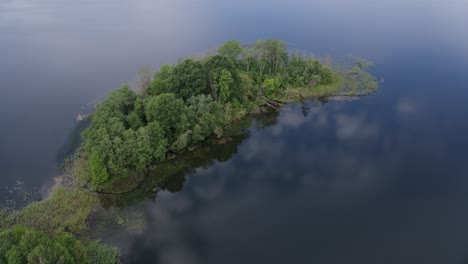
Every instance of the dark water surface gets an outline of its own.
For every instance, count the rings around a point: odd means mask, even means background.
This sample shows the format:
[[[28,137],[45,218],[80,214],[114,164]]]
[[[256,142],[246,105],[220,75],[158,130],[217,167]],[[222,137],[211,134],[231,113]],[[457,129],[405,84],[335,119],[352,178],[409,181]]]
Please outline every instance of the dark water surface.
[[[10,190],[19,180],[26,191],[46,187],[59,172],[58,167],[64,147],[75,125],[73,118],[87,103],[127,82],[131,83],[138,68],[143,65],[159,66],[164,63],[175,63],[178,58],[197,54],[231,39],[247,42],[269,37],[285,39],[291,48],[337,57],[350,53],[371,59],[376,63],[375,73],[382,82],[378,93],[352,102],[340,102],[293,104],[285,106],[275,118],[253,120],[247,134],[213,150],[210,165],[205,164],[184,174],[183,189],[178,192],[160,191],[154,199],[143,200],[121,210],[129,222],[104,233],[106,240],[123,248],[128,263],[448,263],[468,263],[468,35],[467,2],[461,0],[447,1],[314,1],[180,1],[2,0],[0,4],[0,195],[3,200],[11,198]]]

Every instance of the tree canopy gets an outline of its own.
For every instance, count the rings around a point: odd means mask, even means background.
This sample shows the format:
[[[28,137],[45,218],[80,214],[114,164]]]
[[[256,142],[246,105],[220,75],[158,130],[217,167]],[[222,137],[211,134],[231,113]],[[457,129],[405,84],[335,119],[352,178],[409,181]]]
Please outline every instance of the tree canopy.
[[[217,48],[218,54],[199,59],[184,59],[173,65],[162,65],[151,81],[146,70],[141,74],[141,94],[136,94],[124,86],[110,94],[97,108],[92,117],[91,125],[83,134],[85,150],[88,156],[91,176],[94,188],[99,189],[115,179],[137,172],[142,173],[151,165],[166,158],[168,154],[179,152],[196,144],[212,134],[222,136],[224,127],[232,121],[240,118],[269,99],[280,99],[286,95],[288,89],[325,89],[338,85],[343,78],[349,78],[351,82],[343,82],[343,91],[359,93],[375,89],[376,84],[373,78],[363,70],[368,64],[359,59],[352,70],[340,71],[331,68],[331,63],[323,64],[317,59],[301,56],[294,53],[289,56],[285,41],[273,39],[257,40],[252,46],[241,46],[239,42],[232,40]],[[361,81],[365,83],[364,88],[359,89]],[[330,91],[340,92],[340,88]]]
[[[63,233],[50,237],[42,232],[20,226],[16,226],[12,228],[0,231],[0,263],[11,264],[36,263],[54,263],[85,264],[89,263],[104,264],[111,264],[118,263],[118,251],[102,244],[94,240],[88,244],[84,244],[76,239],[70,233]]]
[[[218,52],[220,56],[226,57],[232,60],[237,60],[242,51],[242,50],[241,46],[239,42],[234,40],[233,40],[226,42],[224,45],[218,48]]]

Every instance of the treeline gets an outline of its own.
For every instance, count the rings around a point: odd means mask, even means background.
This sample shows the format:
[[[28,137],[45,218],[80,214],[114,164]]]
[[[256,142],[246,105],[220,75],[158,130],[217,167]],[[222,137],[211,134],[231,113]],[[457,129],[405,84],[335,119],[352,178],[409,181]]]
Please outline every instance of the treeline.
[[[180,61],[175,65],[165,65],[151,78],[141,81],[138,94],[129,89],[126,85],[111,93],[96,109],[89,128],[83,133],[85,151],[87,155],[93,188],[100,190],[107,188],[120,179],[145,172],[149,165],[165,160],[172,153],[179,152],[192,146],[214,133],[220,137],[223,133],[223,128],[232,121],[240,118],[270,99],[282,99],[289,89],[315,89],[319,87],[331,87],[343,78],[344,74],[315,59],[294,54],[288,55],[285,42],[273,39],[257,41],[253,46],[243,47],[236,41],[229,41],[219,48],[218,55],[208,56],[199,60],[187,59]],[[353,71],[346,73],[356,79],[369,76],[357,65]]]

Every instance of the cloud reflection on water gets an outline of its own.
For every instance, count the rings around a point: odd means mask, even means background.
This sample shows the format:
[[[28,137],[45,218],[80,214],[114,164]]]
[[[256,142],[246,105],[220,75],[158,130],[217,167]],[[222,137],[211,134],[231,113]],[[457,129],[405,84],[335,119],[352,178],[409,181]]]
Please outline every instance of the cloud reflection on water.
[[[213,259],[233,252],[223,252],[226,248],[218,246],[224,242],[234,246],[233,251],[241,249],[248,233],[254,241],[271,236],[268,226],[273,229],[273,223],[267,225],[264,230],[250,230],[249,226],[256,226],[256,222],[274,217],[277,210],[286,210],[285,203],[291,202],[292,207],[297,199],[308,200],[313,204],[321,203],[313,199],[327,200],[338,205],[342,203],[348,203],[358,192],[360,197],[368,191],[375,191],[380,177],[372,156],[356,155],[355,149],[347,150],[341,146],[346,142],[358,140],[362,144],[374,144],[378,134],[378,124],[369,120],[362,112],[343,114],[342,109],[331,104],[330,107],[321,106],[311,107],[309,116],[304,117],[298,104],[284,107],[277,119],[277,124],[269,128],[258,128],[252,125],[249,137],[238,148],[238,154],[226,162],[217,164],[205,169],[198,169],[194,175],[190,176],[182,192],[173,194],[161,193],[154,204],[148,203],[146,209],[153,222],[148,229],[154,229],[154,235],[146,234],[135,241],[143,240],[146,248],[154,248],[157,252],[155,256],[162,263],[207,263],[206,249]],[[325,145],[316,145],[323,140],[330,142]],[[306,214],[314,214],[313,209]],[[199,241],[196,246],[192,240]]]
[[[399,260],[412,253],[427,263],[438,263],[442,259],[427,253],[427,249],[461,235],[455,226],[436,241],[420,238],[428,235],[428,228],[453,223],[453,210],[446,214],[440,214],[440,208],[432,204],[437,195],[446,195],[445,190],[453,190],[450,180],[443,184],[432,180],[440,179],[429,164],[437,164],[449,150],[444,139],[435,134],[425,134],[416,139],[411,132],[423,122],[420,110],[421,102],[409,97],[404,97],[388,105],[388,115],[383,116],[376,111],[370,112],[367,99],[347,103],[335,102],[310,107],[308,116],[304,116],[300,103],[283,106],[275,122],[269,119],[268,124],[275,125],[264,127],[259,119],[251,124],[249,136],[233,150],[230,159],[204,168],[197,168],[187,179],[183,191],[176,193],[160,192],[154,202],[143,202],[139,208],[146,217],[147,229],[140,235],[117,232],[107,239],[112,242],[121,239],[129,241],[131,249],[127,260],[132,263],[236,263],[247,260],[252,263],[279,263],[309,260],[318,262],[344,263],[354,256],[365,263],[378,257],[379,263],[391,263],[381,256],[392,255]],[[417,107],[418,111],[411,111],[414,123],[401,116],[401,102]],[[421,141],[428,154],[420,151]],[[439,233],[429,233],[437,238]],[[389,126],[395,126],[395,130],[389,130]]]

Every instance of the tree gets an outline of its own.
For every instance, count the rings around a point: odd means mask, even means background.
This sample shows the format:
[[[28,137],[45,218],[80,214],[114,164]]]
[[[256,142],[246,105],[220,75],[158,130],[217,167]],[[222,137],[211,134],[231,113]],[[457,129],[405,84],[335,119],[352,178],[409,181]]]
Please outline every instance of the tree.
[[[231,93],[230,88],[231,85],[234,81],[230,72],[224,69],[223,69],[220,74],[219,81],[219,87],[220,91],[219,92],[219,101],[223,103],[227,101]]]
[[[269,71],[270,75],[276,76],[278,72],[279,66],[283,63],[287,61],[286,43],[283,41],[278,40],[274,39],[268,39],[263,42],[264,55],[264,59],[268,61],[270,68],[269,66]]]
[[[150,141],[150,147],[151,145],[153,159],[157,161],[163,161],[165,158],[165,154],[166,156],[168,142],[164,134],[164,130],[163,129],[159,123],[155,121],[153,121],[148,124],[147,128]]]
[[[280,90],[281,82],[280,78],[276,77],[278,78],[266,78],[263,84],[263,93],[265,97],[269,98],[273,98],[278,95],[278,93]]]
[[[187,100],[187,114],[188,120],[190,124],[190,129],[192,132],[192,141],[196,142],[202,140],[208,136],[213,131],[215,124],[215,119],[213,115],[214,109],[214,105],[213,98],[209,95],[200,95],[192,97]]]
[[[0,263],[16,264],[27,263],[87,263],[87,253],[83,244],[74,238],[70,234],[64,233],[52,238],[47,237],[44,233],[29,229],[19,226],[13,227],[15,228],[0,232]]]
[[[113,92],[101,103],[97,106],[95,114],[93,117],[93,121],[94,125],[100,125],[105,122],[111,117],[117,117],[119,120],[124,121],[126,116],[129,112],[133,110],[134,104],[137,98],[135,93],[129,89],[128,85],[123,85],[121,88]]]
[[[307,58],[299,57],[297,54],[293,53],[290,60],[286,71],[287,75],[287,81],[290,85],[294,87],[313,86],[319,84],[329,84],[333,82],[334,75],[333,70],[329,67],[322,65],[319,61],[312,58]]]
[[[135,168],[137,172],[141,172],[145,169],[151,164],[153,157],[153,153],[151,147],[150,137],[148,131],[146,127],[141,127],[136,131],[132,129],[126,130],[123,134],[123,153],[126,158],[125,160],[127,163],[126,167]]]
[[[344,72],[346,88],[354,94],[364,94],[375,91],[379,87],[374,77],[360,68],[361,67],[357,65]]]
[[[238,59],[242,51],[242,49],[239,42],[232,40],[231,40],[227,42],[222,46],[218,48],[218,54],[224,57],[226,57],[234,61]]]
[[[92,241],[85,245],[68,233],[61,233],[57,235],[49,237],[42,232],[20,226],[16,226],[12,228],[0,231],[0,263],[11,264],[34,263],[60,263],[81,264],[85,263],[108,264],[119,263],[118,257],[119,253],[117,249],[107,246],[98,241]]]
[[[255,98],[256,94],[256,87],[254,86],[254,82],[253,80],[247,73],[243,72],[239,72],[238,74],[238,78],[239,80],[238,85],[239,93],[241,96],[239,99],[243,102],[249,102],[250,99]]]
[[[241,60],[239,63],[243,66],[245,71],[248,72],[250,72],[251,68],[254,64],[254,60],[255,49],[252,47],[245,47],[247,48],[243,48],[241,54],[240,54],[242,59]]]
[[[150,85],[150,87],[148,91],[148,94],[155,96],[160,94],[163,93],[167,93],[171,92],[170,90],[169,83],[170,77],[171,79],[173,75],[173,71],[174,67],[170,65],[162,65],[159,71],[154,74],[154,76],[153,80]]]
[[[258,75],[261,81],[263,78],[263,76],[267,63],[266,51],[264,45],[265,45],[265,41],[261,40],[257,40],[255,43],[253,50],[253,55],[255,59],[258,72]]]
[[[149,123],[155,121],[160,124],[165,133],[166,138],[171,139],[171,140],[175,138],[184,131],[187,125],[186,121],[187,122],[185,114],[185,106],[183,101],[174,94],[169,93],[165,93],[158,96],[148,99],[145,109],[146,116]]]
[[[132,111],[126,118],[126,122],[130,128],[136,130],[144,125],[140,117],[136,111]]]
[[[224,57],[219,55],[215,55],[208,58],[205,63],[205,68],[208,73],[216,71],[220,71],[223,69],[228,70],[234,77],[237,71],[237,66],[235,62],[231,59],[227,57]]]
[[[209,58],[205,63],[205,68],[209,74],[208,79],[208,86],[210,90],[213,97],[217,100],[220,100],[219,95],[221,87],[220,84],[220,79],[223,74],[224,78],[229,74],[232,80],[229,84],[229,93],[234,97],[242,98],[242,96],[238,88],[238,81],[237,66],[234,61],[227,57],[217,55]]]
[[[185,59],[180,63],[175,66],[171,75],[167,80],[167,92],[173,93],[185,100],[190,97],[196,95],[206,92],[207,78],[204,66],[201,62],[191,59]]]

